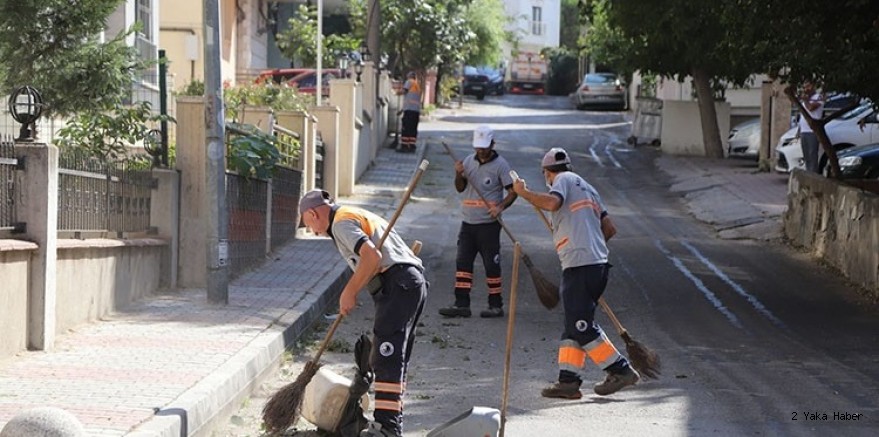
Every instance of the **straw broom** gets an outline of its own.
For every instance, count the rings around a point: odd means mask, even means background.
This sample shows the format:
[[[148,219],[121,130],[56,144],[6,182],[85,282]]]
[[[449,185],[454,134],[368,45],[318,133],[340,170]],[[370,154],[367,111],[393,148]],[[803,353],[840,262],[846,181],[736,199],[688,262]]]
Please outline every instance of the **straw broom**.
[[[304,368],[295,381],[283,387],[270,398],[263,409],[263,421],[267,430],[270,435],[278,435],[296,423],[301,413],[302,402],[306,387],[311,381],[321,367],[319,360],[344,317],[339,314],[321,343],[314,357],[305,364]],[[407,187],[402,199],[376,247],[380,250],[418,182],[426,169],[428,161],[423,159]],[[420,242],[416,242],[419,247]]]
[[[521,252],[521,260],[528,269],[537,295],[542,305],[548,309],[553,309],[558,305],[559,297],[558,286],[548,279],[539,271],[525,252]],[[510,239],[514,244],[518,242],[511,232],[506,226],[501,216],[497,216],[496,219]],[[470,185],[479,196],[488,208],[489,203],[476,185],[471,183]],[[443,145],[453,160],[458,161],[454,153],[448,144],[443,141]]]
[[[634,339],[623,326],[610,307],[603,296],[599,298],[598,302],[603,311],[607,314],[626,346],[626,351],[633,367],[640,373],[646,377],[656,379],[661,374],[661,361],[658,354],[640,342]],[[542,220],[548,229],[552,232],[552,226],[540,208],[532,204],[535,210]],[[510,174],[514,180],[520,179],[515,171],[511,171]]]

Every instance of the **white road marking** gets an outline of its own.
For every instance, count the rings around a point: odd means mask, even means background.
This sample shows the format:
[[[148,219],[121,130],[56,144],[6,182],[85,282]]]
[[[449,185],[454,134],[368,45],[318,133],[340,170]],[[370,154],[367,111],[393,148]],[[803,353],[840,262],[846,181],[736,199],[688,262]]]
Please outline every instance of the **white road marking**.
[[[599,166],[603,167],[604,165],[597,153],[596,150],[598,139],[594,138],[592,143],[589,148],[590,152],[591,155],[596,162]]]
[[[612,148],[610,147],[606,147],[605,150],[606,155],[607,155],[614,165],[616,167],[622,169],[623,167],[612,154]]]
[[[783,322],[779,319],[770,311],[755,297],[751,295],[739,284],[734,281],[730,278],[714,264],[703,255],[696,248],[686,241],[680,242],[707,267],[719,277],[723,281],[729,285],[735,292],[745,298],[755,309],[766,317],[774,324],[782,328],[787,329]]]
[[[735,314],[733,314],[711,290],[684,265],[682,261],[665,248],[659,240],[655,240],[655,244],[660,251],[674,264],[676,268],[696,286],[709,302],[711,302],[718,311],[725,315],[732,325],[740,329],[745,329]]]

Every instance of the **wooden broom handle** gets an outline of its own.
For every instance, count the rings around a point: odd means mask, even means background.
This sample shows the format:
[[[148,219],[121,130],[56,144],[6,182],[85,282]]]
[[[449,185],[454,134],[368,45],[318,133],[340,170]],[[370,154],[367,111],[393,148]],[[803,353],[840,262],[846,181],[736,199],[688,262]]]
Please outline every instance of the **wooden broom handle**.
[[[511,356],[513,344],[513,334],[515,319],[517,300],[517,288],[519,273],[519,262],[521,255],[521,246],[517,241],[514,245],[513,271],[512,272],[508,322],[507,326],[505,358],[503,382],[503,390],[501,412],[501,420],[500,437],[504,437],[506,418],[506,413],[508,402],[511,361]]]
[[[626,330],[610,308],[603,296],[599,298],[598,302],[602,309],[608,316],[611,320],[619,334],[624,334]],[[540,208],[533,204],[532,205],[546,226],[552,233],[552,227],[550,222]],[[518,175],[513,171],[511,171],[511,175],[514,179],[518,179]]]
[[[421,178],[429,163],[427,160],[422,160],[418,168],[407,186],[401,201],[389,222],[384,234],[382,236],[376,247],[380,251],[391,230],[401,213],[403,208],[408,201],[415,187]]]

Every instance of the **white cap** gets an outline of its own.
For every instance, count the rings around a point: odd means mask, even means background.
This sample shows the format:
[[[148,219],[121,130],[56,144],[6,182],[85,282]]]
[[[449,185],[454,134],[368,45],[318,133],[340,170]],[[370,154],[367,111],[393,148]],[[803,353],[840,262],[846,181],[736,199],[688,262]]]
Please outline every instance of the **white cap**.
[[[542,167],[548,167],[560,164],[571,164],[570,159],[566,151],[563,148],[555,147],[549,150],[544,156],[542,160]]]
[[[489,126],[485,125],[481,125],[474,130],[473,139],[473,148],[490,148],[493,138],[493,130]]]

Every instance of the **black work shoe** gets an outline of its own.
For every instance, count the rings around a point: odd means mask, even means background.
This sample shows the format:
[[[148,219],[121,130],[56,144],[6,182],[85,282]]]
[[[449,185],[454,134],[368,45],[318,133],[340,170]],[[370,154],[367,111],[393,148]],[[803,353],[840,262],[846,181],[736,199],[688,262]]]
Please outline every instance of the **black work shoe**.
[[[446,317],[462,317],[467,318],[471,317],[471,311],[469,307],[449,306],[451,307],[442,308],[439,310],[439,314]]]
[[[628,386],[635,385],[640,379],[640,375],[631,366],[627,366],[621,373],[607,373],[605,380],[594,385],[594,391],[597,395],[606,396],[614,393]]]
[[[485,318],[496,318],[504,316],[504,310],[500,307],[489,307],[489,308],[480,312],[480,317]]]
[[[383,429],[380,423],[372,421],[368,423],[367,427],[360,432],[359,437],[397,437],[395,434],[388,430]]]
[[[581,382],[557,382],[541,390],[542,397],[553,398],[571,399],[573,400],[583,398],[580,389]]]

